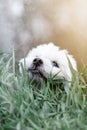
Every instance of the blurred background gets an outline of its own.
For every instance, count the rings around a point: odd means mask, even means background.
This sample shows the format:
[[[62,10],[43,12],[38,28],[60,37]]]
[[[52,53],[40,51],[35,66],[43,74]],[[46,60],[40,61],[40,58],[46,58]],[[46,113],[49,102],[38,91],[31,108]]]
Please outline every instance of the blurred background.
[[[9,52],[13,51],[13,48],[15,48],[16,55],[16,59],[19,59],[25,56],[31,48],[36,46],[36,45],[50,42],[54,42],[55,44],[59,46],[63,49],[67,49],[71,54],[73,54],[77,61],[79,69],[80,68],[81,68],[83,64],[87,64],[87,13],[87,0],[0,0],[0,50],[5,52]]]

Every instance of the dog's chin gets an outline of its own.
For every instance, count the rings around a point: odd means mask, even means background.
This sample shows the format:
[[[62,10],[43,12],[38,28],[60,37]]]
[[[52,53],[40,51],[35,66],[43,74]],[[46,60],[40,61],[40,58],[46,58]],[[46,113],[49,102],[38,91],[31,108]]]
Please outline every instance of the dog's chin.
[[[47,79],[47,77],[42,73],[44,72],[42,72],[38,69],[34,69],[30,68],[29,71],[30,74],[32,78],[36,79],[37,80],[41,80],[42,82],[42,80],[46,81]]]

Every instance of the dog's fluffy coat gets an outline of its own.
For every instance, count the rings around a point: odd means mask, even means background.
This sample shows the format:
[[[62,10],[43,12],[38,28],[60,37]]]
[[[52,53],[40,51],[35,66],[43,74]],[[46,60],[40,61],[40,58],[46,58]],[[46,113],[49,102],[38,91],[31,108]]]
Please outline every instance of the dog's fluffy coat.
[[[25,67],[28,72],[30,77],[41,80],[43,79],[47,79],[51,73],[52,76],[55,76],[56,79],[60,79],[58,78],[63,77],[67,80],[70,81],[72,80],[72,74],[70,69],[70,65],[71,63],[72,67],[75,71],[77,71],[77,67],[76,62],[72,55],[69,54],[67,50],[62,50],[57,46],[56,46],[52,43],[48,43],[50,44],[45,44],[37,46],[37,47],[32,49],[26,57],[20,60],[19,67],[20,73],[22,73],[22,69],[21,64],[22,64],[24,68],[25,65]],[[70,62],[70,63],[69,65],[69,60]]]

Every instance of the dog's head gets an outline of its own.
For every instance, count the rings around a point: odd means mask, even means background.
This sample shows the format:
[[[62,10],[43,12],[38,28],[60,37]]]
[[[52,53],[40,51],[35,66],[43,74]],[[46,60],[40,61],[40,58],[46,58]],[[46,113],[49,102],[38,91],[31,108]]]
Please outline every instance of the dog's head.
[[[50,43],[48,44],[40,45],[30,51],[28,55],[23,59],[20,60],[19,69],[21,74],[22,72],[22,70],[21,63],[23,67],[25,67],[28,72],[30,77],[41,80],[43,79],[43,80],[47,79],[50,75],[54,76],[56,79],[62,77],[63,77],[67,80],[70,81],[72,80],[72,76],[69,64],[69,60],[74,70],[78,70],[77,69],[76,63],[74,59],[71,55],[70,56],[66,50],[60,50],[60,48],[56,46],[52,43]]]

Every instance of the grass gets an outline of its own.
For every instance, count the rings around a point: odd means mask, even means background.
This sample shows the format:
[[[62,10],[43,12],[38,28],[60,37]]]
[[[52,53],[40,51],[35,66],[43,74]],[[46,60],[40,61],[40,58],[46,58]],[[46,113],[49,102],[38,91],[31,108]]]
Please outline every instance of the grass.
[[[26,72],[22,75],[19,74],[15,65],[15,59],[13,54],[13,57],[9,58],[7,54],[0,53],[0,130],[87,130],[87,85],[83,77],[83,76],[87,77],[87,68],[83,69],[84,70],[77,74],[73,72],[73,80],[70,89],[61,89],[60,85],[56,83],[55,87],[50,79],[46,82],[41,83],[41,84],[30,79],[29,78]]]

